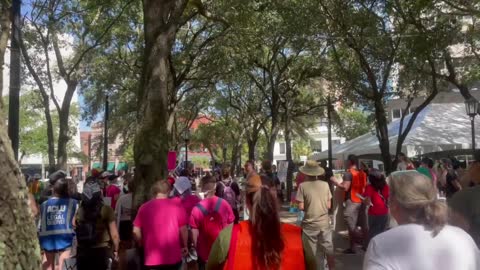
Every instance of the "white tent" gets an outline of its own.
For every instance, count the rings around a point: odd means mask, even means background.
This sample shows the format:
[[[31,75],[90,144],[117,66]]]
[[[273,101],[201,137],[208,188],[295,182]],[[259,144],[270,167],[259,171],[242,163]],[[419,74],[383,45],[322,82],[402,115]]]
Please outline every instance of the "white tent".
[[[469,116],[466,115],[464,103],[434,103],[426,107],[417,117],[406,139],[403,144],[402,151],[409,156],[421,155],[442,152],[461,154],[466,154],[471,148],[471,124]],[[373,159],[379,159],[380,150],[378,140],[375,134],[372,132],[363,135],[332,148],[333,158],[345,160],[349,154],[354,154],[361,157],[369,157]],[[398,132],[400,124],[400,120],[396,120],[388,125],[389,138],[390,144],[390,154],[395,155]],[[312,155],[311,159],[319,160],[328,158],[328,150]],[[404,129],[407,124],[411,116],[411,114],[404,118]],[[478,144],[480,137],[476,131],[476,144]]]

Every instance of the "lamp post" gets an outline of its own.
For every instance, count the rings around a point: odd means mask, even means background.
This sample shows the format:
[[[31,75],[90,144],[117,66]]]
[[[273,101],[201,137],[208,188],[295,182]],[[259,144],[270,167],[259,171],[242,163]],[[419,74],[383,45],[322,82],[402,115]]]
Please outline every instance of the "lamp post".
[[[470,117],[471,123],[472,147],[472,155],[475,156],[475,117],[478,112],[479,108],[477,99],[472,98],[465,101],[466,114]]]
[[[183,136],[183,138],[185,142],[185,169],[188,169],[188,143],[190,139],[190,130],[188,128],[184,131]]]

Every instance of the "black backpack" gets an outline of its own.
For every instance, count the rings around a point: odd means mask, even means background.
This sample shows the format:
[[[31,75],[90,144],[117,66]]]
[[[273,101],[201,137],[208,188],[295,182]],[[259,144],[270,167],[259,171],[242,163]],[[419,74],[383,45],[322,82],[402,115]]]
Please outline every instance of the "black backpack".
[[[101,212],[103,205],[100,189],[96,181],[86,181],[84,188],[84,193],[82,194],[82,198],[81,207],[83,211],[81,218],[76,225],[75,231],[77,240],[79,246],[84,247],[89,247],[97,244],[100,238],[99,234],[96,229],[97,221],[101,216]]]
[[[100,219],[102,204],[98,208],[93,211],[97,213],[91,213],[87,214],[86,212],[92,210],[84,208],[82,219],[78,223],[75,229],[76,236],[77,240],[79,246],[84,247],[90,247],[98,243],[99,237],[100,237],[96,229],[97,225],[97,221],[99,217]]]

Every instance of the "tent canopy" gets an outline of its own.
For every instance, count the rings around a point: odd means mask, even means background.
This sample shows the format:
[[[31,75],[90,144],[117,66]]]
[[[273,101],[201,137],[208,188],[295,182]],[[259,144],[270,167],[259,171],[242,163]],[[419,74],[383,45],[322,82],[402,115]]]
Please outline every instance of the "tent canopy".
[[[452,153],[468,153],[467,150],[471,149],[471,124],[469,116],[466,115],[464,103],[435,103],[428,106],[420,112],[404,142],[401,151],[410,156],[424,155],[431,153],[447,152]],[[354,154],[361,157],[366,156],[373,157],[377,156],[380,160],[380,151],[378,139],[372,131],[342,144],[332,147],[333,158],[345,160],[349,154]],[[396,120],[389,124],[388,128],[390,147],[390,154],[395,156],[396,146],[400,124],[400,120]],[[324,151],[313,155],[310,158],[317,160],[328,158],[328,151]],[[410,114],[404,118],[403,130],[405,128],[412,115]],[[477,132],[476,137],[477,143],[480,138]]]

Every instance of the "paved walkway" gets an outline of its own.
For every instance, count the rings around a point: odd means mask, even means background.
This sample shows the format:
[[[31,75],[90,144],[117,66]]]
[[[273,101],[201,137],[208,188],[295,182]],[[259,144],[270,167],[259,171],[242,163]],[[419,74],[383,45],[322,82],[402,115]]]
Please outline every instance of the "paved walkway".
[[[334,244],[336,256],[336,270],[361,270],[363,261],[363,252],[360,250],[361,253],[353,255],[345,255],[341,252],[348,247],[348,237],[346,232],[341,232],[339,233],[334,233]],[[297,219],[297,213],[290,213],[285,209],[280,212],[280,217],[283,222],[288,223],[295,224]]]

